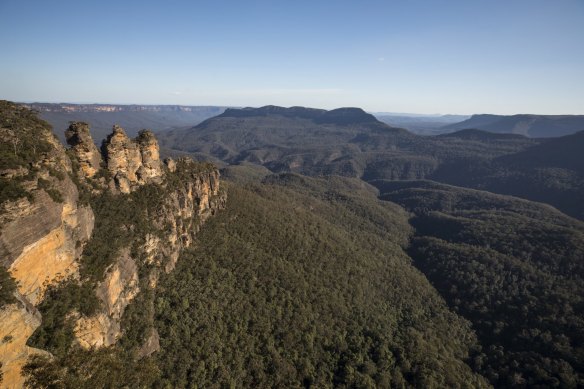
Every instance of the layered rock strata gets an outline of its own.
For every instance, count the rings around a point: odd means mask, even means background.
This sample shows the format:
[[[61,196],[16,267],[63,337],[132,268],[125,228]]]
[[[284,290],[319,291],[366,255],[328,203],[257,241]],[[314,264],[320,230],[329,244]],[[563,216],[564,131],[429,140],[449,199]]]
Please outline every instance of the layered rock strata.
[[[102,159],[99,151],[94,143],[90,133],[88,124],[83,122],[73,122],[65,132],[66,139],[79,163],[79,171],[77,172],[78,176],[86,178],[93,178],[99,170]]]
[[[113,132],[105,141],[102,147],[107,168],[113,179],[113,187],[122,193],[129,193],[142,185],[150,183],[160,183],[162,176],[162,167],[159,155],[159,148],[158,143],[152,132],[145,130],[141,132],[137,138],[133,140],[128,137],[122,128],[118,126],[113,126]]]
[[[80,204],[78,189],[71,179],[72,167],[63,147],[53,135],[48,124],[20,118],[19,126],[10,129],[0,126],[0,139],[14,133],[18,134],[22,142],[29,142],[36,145],[30,161],[23,160],[19,169],[7,169],[0,171],[0,176],[18,180],[20,187],[24,191],[22,196],[6,200],[0,204],[0,265],[6,268],[17,283],[16,302],[0,307],[0,358],[3,376],[2,387],[13,388],[23,387],[24,382],[19,371],[30,355],[43,352],[25,345],[28,338],[40,324],[41,318],[36,306],[42,301],[47,288],[66,278],[77,276],[78,259],[93,230],[94,216],[90,207]],[[15,147],[15,157],[30,151],[23,149],[19,155]]]

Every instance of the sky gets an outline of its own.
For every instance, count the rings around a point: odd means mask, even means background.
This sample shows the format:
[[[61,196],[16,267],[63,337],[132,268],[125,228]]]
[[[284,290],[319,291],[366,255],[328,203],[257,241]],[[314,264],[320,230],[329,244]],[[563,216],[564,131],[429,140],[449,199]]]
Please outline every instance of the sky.
[[[231,106],[298,105],[329,109],[354,105],[372,112],[396,112],[456,114],[491,113],[584,114],[584,0],[561,0],[367,1],[302,1],[240,1],[150,1],[144,0],[58,1],[0,0],[0,99],[27,102],[211,105]]]

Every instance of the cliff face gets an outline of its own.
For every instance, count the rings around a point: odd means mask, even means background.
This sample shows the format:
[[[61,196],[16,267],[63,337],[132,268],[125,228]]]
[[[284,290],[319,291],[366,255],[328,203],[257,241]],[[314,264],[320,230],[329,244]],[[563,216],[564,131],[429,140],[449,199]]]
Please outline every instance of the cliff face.
[[[77,260],[93,229],[94,215],[90,208],[79,203],[78,189],[69,176],[72,171],[71,164],[59,142],[54,138],[48,125],[37,120],[15,106],[3,102],[0,106],[2,110],[0,120],[0,136],[3,146],[13,144],[11,159],[4,160],[0,166],[3,188],[12,187],[18,188],[8,193],[4,192],[0,206],[0,262],[17,282],[17,302],[0,307],[0,360],[4,374],[3,385],[7,387],[19,387],[23,384],[20,374],[20,367],[25,363],[28,356],[39,351],[26,346],[27,339],[40,324],[40,316],[35,306],[42,301],[46,288],[66,278],[77,276]]]
[[[87,317],[76,311],[67,312],[67,320],[74,319],[74,341],[85,348],[114,345],[123,333],[121,322],[126,308],[143,289],[155,289],[160,272],[172,270],[182,249],[191,245],[194,236],[204,221],[224,205],[224,195],[219,189],[219,173],[213,166],[198,164],[190,160],[168,161],[164,166],[160,160],[158,144],[152,132],[144,131],[133,141],[117,125],[102,147],[103,154],[96,148],[86,123],[72,123],[66,133],[71,149],[71,160],[46,123],[39,120],[29,111],[10,103],[0,101],[0,153],[10,157],[0,160],[0,263],[16,281],[15,299],[0,302],[0,359],[3,375],[2,387],[17,388],[25,384],[20,370],[30,356],[48,352],[27,346],[27,341],[43,321],[37,307],[44,301],[47,288],[67,279],[79,284],[92,285],[100,307]],[[81,193],[92,205],[94,200],[110,191],[112,200],[129,208],[129,222],[136,223],[134,214],[140,214],[141,225],[126,223],[108,231],[108,220],[100,220],[105,236],[91,237],[97,222],[90,206],[80,201]],[[106,245],[117,239],[121,230],[129,239],[117,249],[111,263],[104,264],[95,281],[84,269],[84,248],[90,239],[103,239]],[[137,354],[148,355],[158,349],[158,335],[155,328],[150,327]]]
[[[43,353],[43,351],[26,346],[26,342],[41,322],[40,314],[33,308],[27,308],[24,301],[19,301],[19,303],[6,306],[0,310],[0,360],[3,365],[2,367],[3,379],[1,383],[1,387],[6,388],[18,388],[23,386],[24,381],[21,375],[21,369],[30,356]]]

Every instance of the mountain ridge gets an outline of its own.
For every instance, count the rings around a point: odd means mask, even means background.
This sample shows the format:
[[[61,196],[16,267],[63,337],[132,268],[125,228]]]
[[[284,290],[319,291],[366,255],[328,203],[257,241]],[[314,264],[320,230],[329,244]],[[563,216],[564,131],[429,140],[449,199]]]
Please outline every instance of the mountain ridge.
[[[468,119],[461,122],[447,125],[440,128],[441,131],[452,131],[473,128],[498,133],[508,133],[519,134],[531,137],[555,137],[572,134],[579,131],[584,130],[584,115],[547,115],[527,114],[505,115],[483,114],[475,114]]]

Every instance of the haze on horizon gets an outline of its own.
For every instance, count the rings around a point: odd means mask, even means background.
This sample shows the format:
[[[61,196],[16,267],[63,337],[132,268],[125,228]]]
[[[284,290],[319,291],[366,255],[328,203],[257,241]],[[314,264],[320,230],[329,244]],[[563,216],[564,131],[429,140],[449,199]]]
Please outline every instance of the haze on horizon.
[[[391,1],[311,1],[185,2],[124,1],[76,2],[0,1],[0,99],[47,102],[139,104],[217,105],[225,106],[300,105],[329,109],[344,106],[357,106],[369,111],[459,114],[490,113],[584,114],[584,2],[577,0],[552,2],[540,0],[497,1]]]

